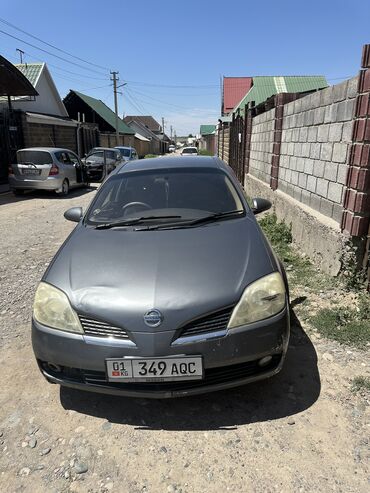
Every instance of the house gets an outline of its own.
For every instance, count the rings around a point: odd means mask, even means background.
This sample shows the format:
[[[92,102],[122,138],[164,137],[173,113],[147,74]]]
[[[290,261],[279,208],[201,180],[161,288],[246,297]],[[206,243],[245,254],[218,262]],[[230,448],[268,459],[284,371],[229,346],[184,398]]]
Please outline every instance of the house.
[[[100,145],[104,147],[113,147],[117,145],[116,140],[116,114],[102,101],[71,89],[63,101],[70,117],[75,120],[97,125],[100,135]],[[127,124],[123,122],[121,118],[118,118],[119,145],[135,146],[135,133]],[[89,150],[88,148],[85,152]]]
[[[199,149],[206,151],[214,155],[216,152],[216,125],[201,125],[200,128]]]
[[[164,154],[168,151],[168,147],[170,143],[170,139],[164,132],[161,125],[151,116],[135,115],[128,115],[123,118],[124,122],[132,122],[139,123],[143,126],[150,130],[151,132],[157,136],[160,142],[160,154]]]
[[[19,74],[30,83],[35,92],[30,95],[11,92],[6,95],[1,94],[0,101],[0,126],[6,127],[6,131],[2,138],[4,142],[0,147],[5,147],[8,161],[15,160],[16,150],[23,147],[48,146],[65,147],[77,152],[77,123],[70,118],[57,90],[54,82],[46,64],[42,63],[17,64],[13,65],[1,56],[0,65]]]
[[[241,100],[245,96],[252,86],[252,77],[223,77],[222,99],[221,104],[221,116],[227,116],[232,112],[234,108]]]
[[[124,120],[127,125],[133,130],[135,131],[135,137],[140,138],[144,138],[148,141],[147,148],[147,152],[143,155],[148,154],[154,154],[156,155],[161,153],[161,143],[160,136],[152,131],[140,121],[133,119],[136,117],[126,117]],[[137,148],[139,155],[140,156],[139,148]]]
[[[300,93],[302,96],[311,92],[328,87],[328,86],[325,76],[257,76],[252,78],[252,84],[250,88],[234,106],[232,113],[239,111],[244,114],[244,108],[247,103],[253,103],[254,107],[266,102],[271,96],[281,93]]]

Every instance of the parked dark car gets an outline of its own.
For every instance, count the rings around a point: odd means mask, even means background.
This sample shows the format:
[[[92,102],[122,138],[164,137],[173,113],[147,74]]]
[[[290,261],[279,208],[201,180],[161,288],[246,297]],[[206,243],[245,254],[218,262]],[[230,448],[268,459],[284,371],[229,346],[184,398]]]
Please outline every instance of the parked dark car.
[[[76,154],[72,151],[68,149],[51,147],[35,147],[22,149],[17,151],[17,163],[10,164],[9,171],[9,185],[14,194],[19,195],[23,193],[27,190],[47,190],[54,191],[61,195],[67,195],[70,188],[88,185],[89,178],[85,173],[84,165]]]
[[[51,262],[38,287],[35,298],[32,325],[33,348],[40,370],[49,382],[79,389],[132,396],[157,397],[183,396],[233,387],[275,375],[282,368],[289,341],[289,303],[286,276],[281,265],[255,219],[254,215],[269,208],[271,203],[263,199],[254,199],[252,210],[230,167],[216,157],[165,157],[127,163],[116,170],[102,185],[85,214],[79,206],[66,211],[65,218],[79,223]]]
[[[119,165],[124,161],[119,150],[112,148],[96,147],[92,149],[82,161],[86,166],[87,174],[90,182],[100,182],[104,180],[109,173],[110,173]]]

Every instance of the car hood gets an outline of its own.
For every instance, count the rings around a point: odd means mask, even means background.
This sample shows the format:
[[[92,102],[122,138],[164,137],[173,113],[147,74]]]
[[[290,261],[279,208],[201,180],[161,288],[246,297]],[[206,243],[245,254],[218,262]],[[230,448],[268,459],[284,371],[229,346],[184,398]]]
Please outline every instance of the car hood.
[[[45,275],[43,280],[63,290],[68,296],[74,309],[79,313],[122,326],[130,327],[132,331],[154,331],[144,324],[143,315],[152,308],[160,309],[164,318],[160,331],[172,330],[190,320],[237,303],[245,287],[257,279],[277,269],[274,257],[253,217],[247,217],[217,222],[193,228],[151,231],[135,231],[131,228],[123,229],[98,230],[79,224],[59,251]]]

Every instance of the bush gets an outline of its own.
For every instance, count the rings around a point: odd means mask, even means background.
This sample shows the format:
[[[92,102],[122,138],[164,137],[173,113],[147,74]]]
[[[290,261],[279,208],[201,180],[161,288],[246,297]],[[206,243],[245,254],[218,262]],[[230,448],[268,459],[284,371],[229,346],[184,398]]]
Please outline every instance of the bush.
[[[144,159],[149,158],[155,158],[159,156],[157,155],[152,154],[148,154],[144,156]]]
[[[206,150],[204,149],[200,149],[202,150],[198,150],[198,154],[200,155],[207,156],[214,156],[214,153],[211,151]]]

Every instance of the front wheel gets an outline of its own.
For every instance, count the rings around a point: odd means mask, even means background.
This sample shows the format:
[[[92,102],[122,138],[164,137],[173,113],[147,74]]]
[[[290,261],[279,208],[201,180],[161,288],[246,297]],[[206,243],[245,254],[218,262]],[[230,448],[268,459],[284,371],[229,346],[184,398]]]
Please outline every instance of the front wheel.
[[[69,192],[69,184],[67,179],[65,179],[62,184],[61,188],[58,190],[57,191],[58,194],[62,196],[67,196]]]

